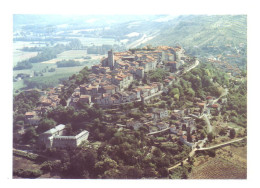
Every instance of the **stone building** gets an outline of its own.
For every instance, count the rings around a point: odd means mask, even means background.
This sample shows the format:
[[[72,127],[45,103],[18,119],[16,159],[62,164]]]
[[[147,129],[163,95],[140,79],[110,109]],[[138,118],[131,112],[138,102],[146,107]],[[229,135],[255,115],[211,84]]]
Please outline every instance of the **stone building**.
[[[47,148],[73,148],[77,147],[84,141],[88,139],[89,133],[89,132],[85,130],[75,136],[63,136],[65,132],[65,125],[61,124],[41,134],[39,138],[40,143]]]

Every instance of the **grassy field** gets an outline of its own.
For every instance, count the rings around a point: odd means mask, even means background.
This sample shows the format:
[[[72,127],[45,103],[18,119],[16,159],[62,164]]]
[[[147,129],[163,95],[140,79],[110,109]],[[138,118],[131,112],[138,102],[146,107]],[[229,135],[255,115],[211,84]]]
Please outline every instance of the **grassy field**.
[[[192,171],[189,175],[189,179],[246,179],[247,177],[247,146],[241,147],[227,146],[216,150],[216,155],[214,158],[207,156],[200,156],[195,158],[194,166]]]
[[[57,58],[47,61],[40,63],[34,63],[32,69],[26,70],[19,70],[13,71],[14,78],[18,73],[30,74],[32,75],[34,71],[41,72],[44,71],[43,76],[30,78],[31,81],[35,81],[41,83],[47,83],[47,82],[55,84],[56,83],[58,84],[59,80],[67,78],[72,75],[79,72],[81,70],[86,66],[90,67],[95,64],[99,63],[101,58],[105,56],[101,55],[95,55],[91,54],[91,55],[87,54],[86,50],[69,50],[64,52],[57,55]],[[13,61],[14,67],[17,62],[24,60],[37,55],[37,52],[23,52],[18,49],[25,47],[43,46],[46,44],[40,44],[28,42],[14,42],[13,45],[14,49],[13,56]],[[56,63],[57,61],[66,60],[70,60],[70,59],[82,62],[82,66],[72,67],[67,67],[57,68]],[[100,42],[100,44],[109,44],[113,43],[114,39],[92,39],[80,38],[80,40],[94,42],[95,40],[95,45],[97,45],[96,42]],[[14,92],[24,87],[23,80],[21,80],[13,83],[13,90]],[[43,70],[47,69],[51,69],[49,68],[54,68],[57,70],[54,72],[47,72]],[[92,59],[83,59],[88,56]]]
[[[64,79],[68,78],[72,75],[79,72],[81,70],[85,67],[85,65],[83,66],[71,67],[67,67],[57,68],[56,67],[55,63],[54,65],[48,65],[40,64],[40,62],[37,66],[36,70],[41,70],[45,68],[46,68],[47,65],[50,69],[52,67],[56,68],[55,72],[48,72],[44,73],[43,72],[44,76],[33,77],[29,79],[32,81],[34,81],[39,83],[43,83],[45,82],[49,83],[58,84],[60,79]],[[24,87],[26,86],[23,84],[23,80],[21,80],[17,82],[13,82],[13,89],[14,93],[15,91]],[[23,73],[31,74],[31,70],[22,70],[20,71],[14,71],[14,75],[15,75],[22,72]]]
[[[16,49],[13,53],[13,66],[16,66],[19,61],[22,61],[30,58],[33,57],[37,56],[37,52],[25,52],[17,50]]]
[[[82,62],[85,61],[91,62],[96,61],[100,61],[101,58],[105,56],[103,55],[99,55],[87,54],[86,50],[70,50],[63,52],[57,55],[57,58],[47,61],[42,62],[42,64],[54,64],[58,61],[65,60],[74,60]],[[85,59],[83,58],[88,56],[92,57],[90,58],[92,59]]]
[[[83,46],[87,46],[98,45],[96,46],[100,45],[100,46],[104,44],[108,45],[119,44],[119,42],[116,42],[115,39],[111,38],[93,38],[81,37],[77,37],[81,42]]]
[[[45,69],[55,68],[57,70],[54,72],[43,72],[44,76],[42,77],[36,77],[30,78],[30,80],[40,82],[47,82],[58,83],[59,80],[67,78],[72,75],[79,72],[81,70],[86,66],[91,67],[91,66],[100,62],[100,59],[104,56],[98,55],[87,55],[85,50],[69,50],[59,54],[57,58],[52,60],[46,61],[42,63],[34,63],[32,69],[28,70],[17,70],[13,71],[13,75],[14,77],[18,74],[20,73],[31,74],[35,71],[40,72],[44,70]],[[73,60],[84,62],[82,66],[57,68],[56,63],[58,61],[62,60],[64,59],[68,60],[71,59],[75,59]],[[19,80],[21,81],[14,82],[13,85],[13,91],[15,91],[24,87],[23,80]],[[81,58],[86,56],[91,56],[91,59],[82,59],[84,58]]]
[[[19,41],[15,41],[17,42],[13,42],[13,66],[14,66],[20,61],[22,61],[30,58],[36,56],[38,52],[25,52],[19,50],[25,47],[42,47],[46,45],[44,44],[40,44],[29,42]]]

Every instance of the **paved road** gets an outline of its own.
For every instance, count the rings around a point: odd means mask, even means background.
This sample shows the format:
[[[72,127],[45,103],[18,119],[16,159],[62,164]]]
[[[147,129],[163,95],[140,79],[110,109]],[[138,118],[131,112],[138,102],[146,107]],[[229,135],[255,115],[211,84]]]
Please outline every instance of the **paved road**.
[[[247,137],[241,138],[233,140],[226,142],[213,146],[205,148],[201,148],[201,146],[203,146],[205,144],[206,140],[205,138],[200,144],[197,145],[200,147],[199,149],[195,148],[189,153],[189,157],[191,157],[197,152],[195,151],[200,151],[214,149],[214,148],[223,147],[229,144],[236,142],[238,142],[246,138]],[[177,164],[169,168],[168,167],[168,171],[172,170],[176,168],[182,164],[180,163],[187,164],[188,162],[188,158],[185,159],[181,162],[180,162]]]
[[[148,136],[151,135],[163,132],[170,129],[171,128],[167,128],[159,131],[153,132],[147,134]]]
[[[199,65],[199,61],[197,60],[196,60],[194,65],[190,67],[186,70],[183,72],[186,73],[188,72],[197,66]]]
[[[220,97],[214,100],[213,103],[215,103],[221,98],[224,96],[226,96],[228,93],[228,89],[226,88],[225,87],[224,91],[220,96]]]
[[[203,114],[200,118],[204,117],[205,120],[208,128],[208,132],[212,132],[213,128],[212,130],[212,125],[211,125],[207,114]],[[222,97],[228,94],[228,89],[226,88],[222,94],[221,93],[220,97],[214,100],[213,103],[214,104]],[[208,108],[207,105],[206,108]]]
[[[241,138],[233,140],[226,142],[216,145],[205,148],[196,149],[199,151],[206,150],[208,150],[220,147],[225,146],[232,143],[241,141],[242,140],[246,138],[246,137],[242,138]]]
[[[208,115],[204,115],[204,117],[203,115],[204,119],[206,122],[208,129],[209,134],[211,131],[212,133],[212,125],[211,125],[209,120]]]

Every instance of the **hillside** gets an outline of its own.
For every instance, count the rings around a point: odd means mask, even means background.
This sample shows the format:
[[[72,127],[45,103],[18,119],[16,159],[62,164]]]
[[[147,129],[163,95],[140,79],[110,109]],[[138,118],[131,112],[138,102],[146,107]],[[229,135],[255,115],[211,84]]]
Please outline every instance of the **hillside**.
[[[162,45],[160,44],[169,45],[175,45],[177,42],[184,46],[196,46],[201,47],[207,45],[215,45],[220,46],[228,44],[232,44],[237,45],[240,43],[246,43],[247,21],[247,17],[243,15],[238,15],[234,16],[230,15],[217,15],[213,16],[199,15],[192,15],[188,16],[181,16],[176,19],[170,21],[168,29],[166,29],[159,35],[149,42],[154,45]]]

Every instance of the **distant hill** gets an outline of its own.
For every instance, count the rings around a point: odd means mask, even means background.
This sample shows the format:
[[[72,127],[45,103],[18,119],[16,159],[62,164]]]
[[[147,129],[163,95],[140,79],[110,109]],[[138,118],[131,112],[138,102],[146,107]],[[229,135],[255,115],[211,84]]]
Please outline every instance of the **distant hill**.
[[[245,15],[188,15],[186,16],[180,16],[172,20],[168,21],[167,26],[161,29],[161,33],[151,40],[145,43],[147,44],[151,44],[155,46],[160,45],[174,45],[179,44],[184,47],[190,48],[195,47],[201,48],[207,46],[222,46],[229,45],[236,46],[242,43],[246,44],[247,40],[247,16]]]

